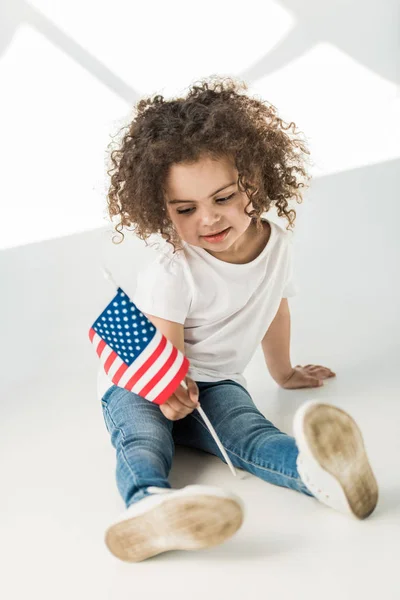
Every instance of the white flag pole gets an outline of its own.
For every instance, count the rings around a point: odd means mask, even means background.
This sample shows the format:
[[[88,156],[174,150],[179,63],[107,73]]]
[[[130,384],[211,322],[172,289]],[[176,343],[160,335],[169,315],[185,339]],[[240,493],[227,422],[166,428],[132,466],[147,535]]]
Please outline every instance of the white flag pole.
[[[235,469],[230,460],[228,456],[211,423],[201,407],[200,405],[197,409],[200,414],[205,422],[210,432],[222,453],[231,471],[236,478],[237,475]],[[103,273],[104,277],[112,282],[117,289],[119,287],[116,283],[107,269],[103,267]],[[182,379],[181,386],[188,391],[187,383]]]
[[[105,278],[113,283],[116,289],[119,287],[112,277],[110,272],[104,267],[102,267],[103,274]]]
[[[237,476],[235,469],[230,460],[228,456],[211,423],[201,407],[200,405],[197,409],[201,415],[205,422],[209,430],[222,453],[228,465],[234,476]],[[180,385],[188,391],[188,387],[185,381],[183,380]]]

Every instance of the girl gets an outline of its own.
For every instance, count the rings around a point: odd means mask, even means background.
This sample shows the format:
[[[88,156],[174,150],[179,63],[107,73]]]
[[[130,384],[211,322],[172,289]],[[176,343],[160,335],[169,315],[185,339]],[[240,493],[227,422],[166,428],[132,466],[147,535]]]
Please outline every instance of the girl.
[[[141,100],[118,149],[112,152],[111,184],[108,195],[108,215],[120,217],[120,229],[132,225],[139,238],[145,240],[152,234],[161,234],[157,254],[149,266],[139,272],[136,291],[132,300],[148,318],[190,361],[186,392],[181,385],[165,404],[157,406],[140,396],[115,385],[100,365],[98,386],[106,425],[117,455],[116,480],[127,509],[106,530],[106,544],[114,555],[125,561],[139,561],[168,550],[206,548],[220,543],[232,536],[243,523],[244,505],[239,497],[221,488],[195,484],[173,490],[168,480],[176,442],[224,458],[196,408],[200,401],[233,464],[269,482],[311,496],[331,507],[364,520],[376,507],[378,490],[358,426],[347,413],[331,405],[313,401],[304,403],[294,415],[294,438],[279,430],[256,408],[242,373],[260,343],[272,378],[285,389],[315,387],[336,374],[321,365],[292,366],[289,357],[290,316],[287,298],[297,293],[292,274],[290,233],[264,217],[273,205],[292,227],[297,213],[288,209],[288,199],[302,200],[299,190],[309,177],[305,169],[307,149],[302,140],[288,134],[289,127],[277,115],[275,107],[240,92],[241,85],[230,78],[223,81],[205,81],[189,90],[188,96],[167,101],[161,96]]]

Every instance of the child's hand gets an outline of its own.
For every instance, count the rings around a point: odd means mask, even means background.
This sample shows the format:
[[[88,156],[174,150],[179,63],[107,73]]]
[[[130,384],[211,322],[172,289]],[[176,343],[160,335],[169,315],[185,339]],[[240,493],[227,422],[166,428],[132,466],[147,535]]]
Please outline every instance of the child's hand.
[[[337,375],[328,368],[318,365],[307,365],[304,367],[297,365],[292,371],[292,373],[283,381],[278,384],[285,389],[292,389],[314,387],[318,387],[323,385],[323,379],[334,377]]]
[[[170,420],[175,421],[184,418],[199,406],[198,400],[199,394],[198,386],[194,380],[187,376],[185,380],[188,387],[188,392],[180,385],[167,401],[160,405],[161,412]]]

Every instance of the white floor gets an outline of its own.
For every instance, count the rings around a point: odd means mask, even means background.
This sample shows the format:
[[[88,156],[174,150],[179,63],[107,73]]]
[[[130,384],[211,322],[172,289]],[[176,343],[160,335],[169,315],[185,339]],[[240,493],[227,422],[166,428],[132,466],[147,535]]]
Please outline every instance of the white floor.
[[[292,317],[292,364],[316,363],[331,367],[338,375],[318,390],[282,390],[270,378],[259,349],[245,372],[253,398],[262,412],[279,427],[291,434],[291,419],[297,407],[307,399],[318,398],[345,408],[358,421],[381,489],[377,510],[366,521],[353,520],[299,493],[271,485],[240,470],[241,479],[233,477],[227,466],[214,456],[178,446],[169,480],[174,488],[197,482],[226,487],[239,494],[246,503],[245,523],[232,539],[213,549],[190,552],[169,552],[138,564],[125,564],[111,555],[102,541],[106,526],[124,508],[115,484],[115,459],[96,396],[97,359],[88,339],[88,330],[110,296],[110,284],[103,279],[99,264],[104,257],[127,292],[134,283],[134,271],[140,261],[142,242],[127,240],[120,247],[108,245],[104,256],[104,233],[96,231],[5,251],[0,256],[3,325],[1,423],[2,491],[0,495],[1,559],[0,591],[6,600],[29,598],[47,600],[141,598],[242,599],[248,597],[319,600],[399,599],[400,527],[400,338],[398,261],[399,257],[399,204],[395,194],[399,160],[316,180],[298,212],[296,270],[301,293],[290,301]]]

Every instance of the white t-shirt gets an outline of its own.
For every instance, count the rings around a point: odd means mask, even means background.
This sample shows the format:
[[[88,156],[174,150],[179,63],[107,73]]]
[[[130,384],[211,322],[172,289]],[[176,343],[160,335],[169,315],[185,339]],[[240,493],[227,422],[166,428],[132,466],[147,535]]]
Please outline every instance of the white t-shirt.
[[[269,221],[271,228],[270,238],[261,253],[251,262],[244,264],[233,264],[220,260],[202,248],[183,242],[183,250],[173,254],[172,246],[164,240],[155,259],[138,273],[136,290],[131,300],[142,312],[179,323],[184,324],[185,355],[190,363],[189,376],[196,381],[215,381],[231,379],[247,387],[243,372],[250,361],[276,314],[282,298],[293,296],[299,291],[293,279],[292,256],[292,233]],[[98,393],[101,398],[112,384],[101,363],[98,375]]]

